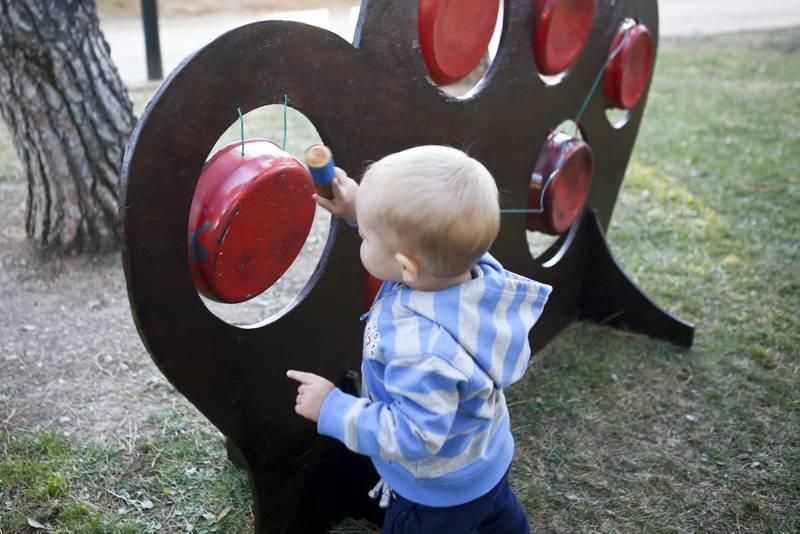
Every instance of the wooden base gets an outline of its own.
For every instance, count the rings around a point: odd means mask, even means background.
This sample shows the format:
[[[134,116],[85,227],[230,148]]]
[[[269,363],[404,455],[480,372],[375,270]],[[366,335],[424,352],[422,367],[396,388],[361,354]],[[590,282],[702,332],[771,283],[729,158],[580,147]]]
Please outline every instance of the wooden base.
[[[694,325],[674,316],[661,308],[650,300],[615,261],[609,249],[601,228],[596,218],[592,215],[584,218],[583,230],[590,245],[590,260],[591,268],[587,269],[583,292],[581,296],[581,318],[628,330],[673,343],[687,348],[692,346],[694,335]]]

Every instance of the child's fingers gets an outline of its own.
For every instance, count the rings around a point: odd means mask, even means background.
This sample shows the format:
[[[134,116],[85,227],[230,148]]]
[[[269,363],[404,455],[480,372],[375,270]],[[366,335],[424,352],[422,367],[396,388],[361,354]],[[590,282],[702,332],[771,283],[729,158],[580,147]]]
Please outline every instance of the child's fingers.
[[[341,181],[337,178],[332,183],[332,187],[334,194],[335,198],[342,198],[344,197],[343,192],[343,185]]]
[[[287,370],[287,377],[298,382],[302,384],[307,384],[311,383],[313,379],[316,375],[310,373],[293,370]]]
[[[336,212],[335,204],[330,200],[323,197],[317,194],[313,195],[313,197],[316,201],[319,206],[328,211],[332,213]]]

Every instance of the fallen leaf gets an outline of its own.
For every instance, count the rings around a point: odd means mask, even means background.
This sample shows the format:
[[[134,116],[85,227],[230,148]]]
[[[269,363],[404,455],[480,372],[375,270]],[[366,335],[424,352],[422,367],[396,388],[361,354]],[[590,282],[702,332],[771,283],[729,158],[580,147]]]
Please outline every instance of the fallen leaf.
[[[227,516],[231,509],[230,507],[227,507],[224,509],[217,515],[216,520],[218,522],[222,519]]]
[[[27,518],[27,522],[30,527],[37,529],[47,530],[50,528],[33,519],[29,518]]]
[[[212,523],[216,522],[216,517],[213,513],[205,512],[201,514],[203,518]]]

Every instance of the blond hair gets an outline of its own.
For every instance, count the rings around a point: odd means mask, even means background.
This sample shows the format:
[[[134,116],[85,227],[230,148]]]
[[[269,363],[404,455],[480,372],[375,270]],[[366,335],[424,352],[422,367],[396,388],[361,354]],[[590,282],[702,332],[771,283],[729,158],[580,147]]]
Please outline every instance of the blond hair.
[[[428,145],[416,147],[387,156],[370,166],[362,179],[359,195],[359,209],[374,220],[378,229],[398,250],[420,256],[419,260],[437,277],[449,277],[468,271],[490,247],[499,232],[500,218],[498,192],[494,179],[486,167],[460,150],[443,146]]]

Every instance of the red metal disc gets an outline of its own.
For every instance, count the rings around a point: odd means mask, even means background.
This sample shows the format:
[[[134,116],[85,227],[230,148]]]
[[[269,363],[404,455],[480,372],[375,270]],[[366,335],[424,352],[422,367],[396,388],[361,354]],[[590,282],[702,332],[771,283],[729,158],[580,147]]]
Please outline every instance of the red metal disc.
[[[542,211],[528,214],[527,221],[527,229],[555,235],[563,234],[571,227],[581,213],[591,185],[592,169],[592,153],[589,145],[582,141],[560,132],[556,132],[549,137],[540,155],[530,183],[528,201],[529,209]]]
[[[418,10],[420,46],[432,79],[439,84],[448,84],[456,82],[470,73],[480,62],[487,49],[495,28],[499,9],[499,0],[420,0]]]
[[[613,108],[631,109],[636,106],[648,85],[654,60],[654,45],[652,36],[646,26],[629,22],[622,26],[612,41],[610,53],[617,49],[621,42],[623,47],[609,64],[604,80],[604,91]]]
[[[245,154],[241,153],[241,142],[235,142],[223,148],[208,161],[198,181],[191,207],[188,230],[190,268],[198,291],[209,298],[226,303],[242,302],[263,292],[282,276],[302,249],[313,222],[315,209],[313,181],[302,163],[270,141],[254,139],[245,142]]]
[[[367,272],[367,277],[365,282],[364,295],[364,312],[369,311],[383,282],[384,281],[377,279]]]
[[[536,0],[533,24],[534,29],[533,42],[535,58],[540,72],[545,75],[554,75],[565,71],[573,62],[584,46],[589,36],[594,16],[595,0]]]

